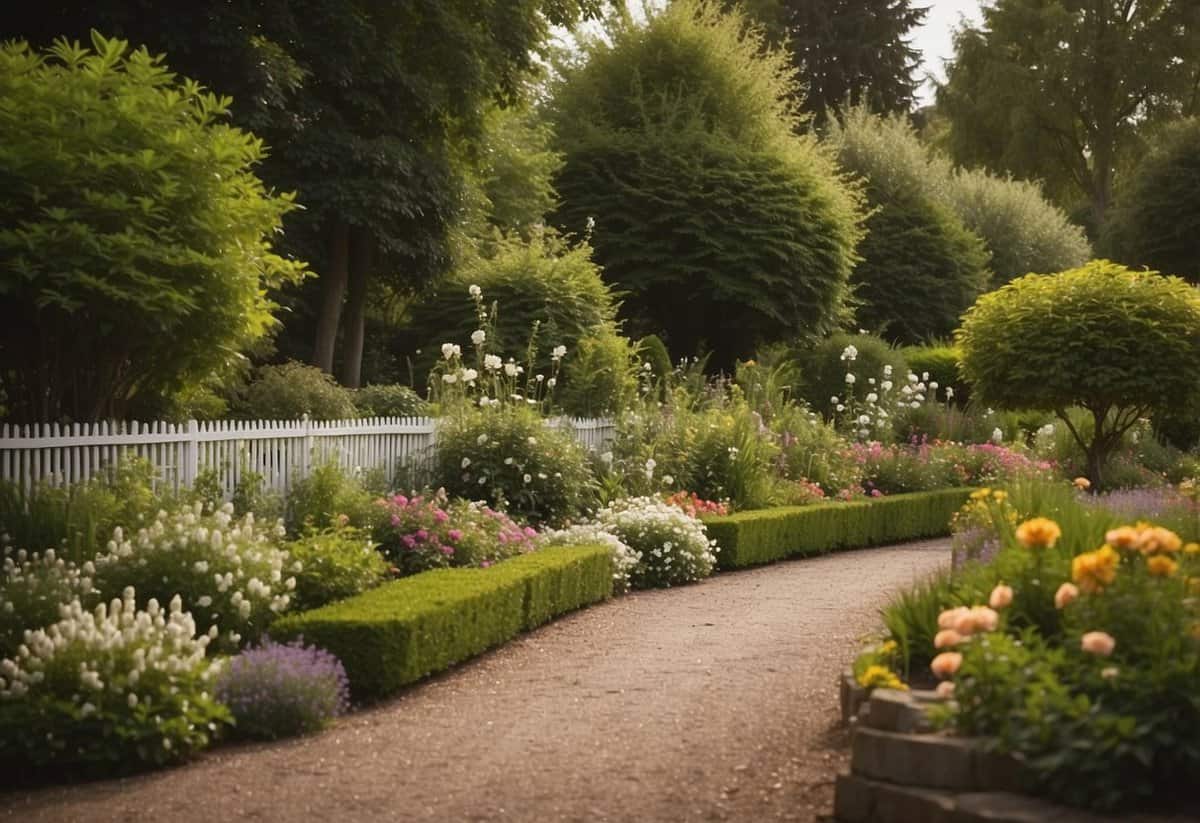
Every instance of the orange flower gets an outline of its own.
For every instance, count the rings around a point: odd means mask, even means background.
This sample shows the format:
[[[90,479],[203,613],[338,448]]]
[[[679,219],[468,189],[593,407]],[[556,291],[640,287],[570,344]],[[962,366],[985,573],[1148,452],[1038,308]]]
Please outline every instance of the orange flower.
[[[954,676],[962,664],[963,656],[961,653],[953,652],[943,652],[935,657],[931,662],[931,671],[940,679],[946,679]]]
[[[1145,554],[1151,554],[1157,552],[1173,553],[1179,551],[1182,545],[1181,538],[1171,530],[1160,527],[1148,527],[1142,529],[1138,549]]]
[[[1108,531],[1105,538],[1107,544],[1116,548],[1126,550],[1131,550],[1137,548],[1140,542],[1141,538],[1140,530],[1129,526],[1124,526]]]
[[[1075,478],[1072,482],[1077,489],[1085,491],[1091,488],[1091,484],[1088,478],[1080,476]]]
[[[1072,560],[1072,578],[1081,590],[1096,593],[1112,583],[1115,578],[1120,556],[1107,544],[1096,550],[1078,555]]]
[[[1154,555],[1146,559],[1147,569],[1152,576],[1160,576],[1164,577],[1171,576],[1178,570],[1178,563],[1170,557],[1163,555]]]
[[[1061,529],[1055,521],[1042,517],[1037,517],[1023,523],[1016,529],[1016,536],[1021,545],[1027,548],[1053,548],[1062,534]]]

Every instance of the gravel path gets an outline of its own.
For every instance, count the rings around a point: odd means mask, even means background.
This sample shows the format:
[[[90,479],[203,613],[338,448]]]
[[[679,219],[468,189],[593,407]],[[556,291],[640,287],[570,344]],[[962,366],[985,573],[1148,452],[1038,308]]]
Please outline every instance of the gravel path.
[[[878,627],[877,609],[891,591],[936,569],[950,557],[947,541],[930,541],[789,562],[721,576],[686,588],[639,593],[573,614],[389,701],[353,715],[320,735],[275,744],[224,746],[188,766],[128,779],[0,795],[0,819],[39,822],[134,820],[202,821],[259,820],[533,821],[814,821],[831,809],[833,776],[845,763],[845,732],[836,728],[836,674],[852,659],[861,638]]]

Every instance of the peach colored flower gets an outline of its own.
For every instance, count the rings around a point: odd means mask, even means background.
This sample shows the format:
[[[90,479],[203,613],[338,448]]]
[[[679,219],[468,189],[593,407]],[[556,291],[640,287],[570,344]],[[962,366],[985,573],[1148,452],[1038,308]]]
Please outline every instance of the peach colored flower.
[[[1146,564],[1148,572],[1153,576],[1161,576],[1165,577],[1174,575],[1178,568],[1178,563],[1170,557],[1163,555],[1154,555],[1146,559]]]
[[[1116,643],[1115,639],[1108,633],[1100,631],[1094,631],[1083,634],[1081,640],[1081,649],[1086,652],[1092,654],[1106,657],[1111,655],[1115,647]]]
[[[963,659],[963,654],[955,652],[944,652],[934,657],[930,664],[932,672],[940,679],[946,679],[954,676],[961,666]]]
[[[1021,545],[1029,549],[1042,548],[1053,548],[1062,534],[1061,529],[1055,521],[1041,516],[1024,522],[1017,527],[1016,536]]]
[[[1141,530],[1138,548],[1143,554],[1150,554],[1158,552],[1172,553],[1180,550],[1182,546],[1182,541],[1178,534],[1166,528],[1146,526]]]
[[[937,697],[948,700],[953,698],[955,691],[955,684],[950,681],[941,681],[937,686],[935,690]]]
[[[1107,544],[1118,549],[1127,550],[1136,549],[1141,539],[1141,533],[1139,529],[1129,526],[1123,526],[1107,532],[1105,538]]]
[[[938,621],[938,627],[941,629],[953,629],[961,617],[969,614],[970,609],[964,606],[960,607],[944,610],[939,614]]]
[[[1069,582],[1064,582],[1056,592],[1054,600],[1056,608],[1061,610],[1079,597],[1080,591],[1075,585]]]
[[[938,632],[935,636],[934,641],[934,645],[936,649],[941,649],[955,646],[962,642],[965,638],[953,629],[945,629]]]
[[[1013,601],[1014,593],[1012,588],[1002,583],[996,586],[992,591],[989,598],[989,606],[993,609],[1003,609],[1010,605]]]
[[[999,616],[997,612],[987,606],[977,606],[967,610],[965,614],[960,616],[953,628],[961,635],[969,636],[981,631],[986,632],[995,631],[999,622]]]
[[[1073,479],[1073,484],[1077,489],[1085,491],[1091,488],[1091,484],[1087,477],[1080,476]]]

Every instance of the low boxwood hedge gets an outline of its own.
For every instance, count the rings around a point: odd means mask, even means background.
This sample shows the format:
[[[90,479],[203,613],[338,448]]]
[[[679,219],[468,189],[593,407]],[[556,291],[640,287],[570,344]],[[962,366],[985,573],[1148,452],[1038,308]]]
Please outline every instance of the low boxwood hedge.
[[[954,488],[919,493],[901,494],[868,500],[747,511],[727,516],[704,518],[709,535],[719,544],[718,567],[727,570],[761,564],[789,557],[817,554],[840,549],[855,548],[949,534],[951,517],[966,501],[972,489]]]
[[[612,592],[612,569],[607,546],[551,548],[508,560],[487,569],[442,569],[418,574],[318,609],[284,617],[272,625],[271,636],[279,641],[303,636],[305,642],[333,652],[344,664],[355,699],[377,698],[498,645],[565,612],[608,598]]]

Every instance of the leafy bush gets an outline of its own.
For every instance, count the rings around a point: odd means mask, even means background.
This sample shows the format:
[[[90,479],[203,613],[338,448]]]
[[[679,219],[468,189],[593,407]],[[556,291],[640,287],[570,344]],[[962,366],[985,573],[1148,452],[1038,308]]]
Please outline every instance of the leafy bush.
[[[423,414],[425,410],[424,404],[414,390],[401,384],[367,385],[353,393],[353,400],[360,417],[414,417]]]
[[[290,606],[293,611],[309,610],[356,595],[382,584],[389,576],[389,565],[376,549],[376,545],[369,535],[353,528],[339,528],[310,534],[286,544],[286,549],[293,562],[289,566],[296,580]],[[294,570],[297,562],[300,566],[299,570]]]
[[[736,508],[755,508],[769,505],[773,491],[772,468],[778,451],[772,438],[759,416],[743,404],[735,404],[725,409],[710,409],[696,416],[681,432],[685,440],[677,445],[684,457],[681,473],[675,479],[677,484],[703,498],[713,500],[727,500]]]
[[[592,248],[585,242],[572,244],[550,231],[537,232],[528,242],[518,237],[503,238],[490,256],[472,257],[412,309],[412,317],[404,334],[412,349],[421,351],[413,358],[417,374],[426,374],[436,362],[442,343],[450,342],[465,347],[480,325],[470,289],[477,286],[486,302],[498,307],[488,332],[488,346],[494,352],[523,352],[536,329],[536,355],[530,372],[549,374],[553,367],[551,352],[561,344],[574,352],[580,340],[610,326],[616,314],[616,300],[592,258]]]
[[[532,523],[558,523],[580,514],[589,502],[593,482],[585,451],[571,434],[546,424],[534,410],[517,405],[500,405],[485,408],[469,409],[443,419],[438,432],[438,446],[435,462],[435,485],[443,487],[450,496],[481,500],[518,518]]]
[[[726,517],[705,518],[705,524],[720,549],[719,561],[721,569],[734,569],[790,557],[944,535],[949,532],[951,518],[969,493],[967,489],[945,489],[936,491],[841,503],[822,503],[799,507],[786,507],[737,513]]]
[[[861,397],[872,391],[878,392],[883,381],[893,381],[901,385],[908,372],[908,365],[901,350],[890,347],[886,342],[873,335],[861,335],[835,334],[820,342],[811,349],[798,355],[802,378],[804,399],[828,418],[832,418],[838,413],[837,406],[851,394]],[[850,360],[846,355],[847,347],[854,347],[854,359]],[[852,371],[855,375],[855,383],[847,383],[846,375]]]
[[[706,344],[721,367],[751,353],[759,339],[776,339],[829,331],[838,321],[860,231],[859,191],[839,174],[829,155],[813,138],[796,134],[797,119],[789,101],[795,89],[786,53],[765,49],[758,29],[748,28],[740,11],[723,14],[716,4],[687,0],[651,14],[643,26],[616,14],[606,36],[592,38],[584,44],[585,58],[561,68],[562,80],[554,95],[552,117],[565,164],[554,182],[562,202],[551,219],[565,231],[581,232],[591,225],[591,241],[607,278],[627,294],[622,307],[633,334],[661,334],[675,355],[690,355]]]
[[[90,560],[79,567],[59,557],[53,549],[31,553],[5,544],[2,548],[3,564],[0,579],[0,658],[15,656],[26,630],[44,628],[58,621],[60,607],[76,600],[88,608],[100,597],[93,584],[94,567]]]
[[[383,512],[375,532],[380,551],[407,575],[436,568],[473,566],[486,567],[506,558],[533,550],[536,531],[529,527],[522,528],[506,515],[481,504],[458,500],[449,503],[443,490],[431,496],[416,495],[411,498],[398,494],[380,502]]]
[[[286,500],[288,529],[294,534],[313,529],[319,530],[344,525],[360,528],[372,528],[378,516],[377,495],[368,490],[360,479],[344,472],[336,460],[330,460],[313,468],[309,475],[294,484]]]
[[[216,698],[232,712],[236,735],[242,738],[275,739],[317,731],[325,727],[336,717],[346,712],[349,706],[349,689],[345,670],[335,656],[318,648],[305,646],[300,640],[284,645],[265,640],[261,645],[247,649],[232,658],[216,678],[214,690]]]
[[[225,122],[230,101],[205,92],[193,81],[179,79],[145,49],[130,51],[126,43],[92,34],[92,51],[61,41],[40,55],[18,40],[0,46],[0,143],[6,147],[0,165],[6,196],[0,207],[0,257],[7,261],[0,279],[0,364],[9,418],[22,420],[123,418],[132,400],[164,397],[225,369],[231,355],[262,337],[273,325],[268,289],[300,279],[304,267],[272,252],[269,243],[292,205],[291,197],[271,194],[251,170],[264,156],[261,141]]]
[[[317,610],[283,618],[272,630],[273,637],[290,638],[301,636],[332,652],[342,661],[349,676],[352,693],[359,698],[383,697],[425,676],[508,641],[524,629],[531,629],[559,614],[608,598],[612,591],[610,551],[605,545],[589,549],[580,547],[552,548],[508,560],[486,569],[438,569],[390,583],[359,596]]]
[[[867,236],[856,248],[861,258],[850,279],[860,304],[856,311],[857,324],[896,342],[917,343],[948,335],[958,326],[960,316],[986,287],[991,278],[986,247],[942,201],[945,171],[929,154],[906,119],[879,117],[860,107],[847,110],[840,121],[830,122],[828,140],[836,151],[842,167],[865,179],[868,204],[876,210],[866,221]]]
[[[709,540],[702,523],[679,509],[656,498],[628,498],[598,511],[594,523],[613,534],[640,557],[630,574],[630,582],[633,588],[667,587],[692,582],[709,576],[716,567],[716,544]]]
[[[167,601],[176,596],[182,597],[202,631],[218,626],[221,634],[217,640],[222,649],[236,649],[242,639],[250,640],[262,633],[277,616],[288,608],[295,583],[295,564],[277,543],[283,535],[282,525],[264,528],[256,524],[252,513],[234,521],[231,503],[209,512],[200,503],[171,512],[160,512],[153,522],[128,538],[120,528],[115,530],[107,551],[95,557],[96,585],[102,593],[122,591],[132,586],[142,597]]]
[[[991,258],[989,267],[994,274],[988,288],[996,288],[1020,276],[1031,273],[1051,273],[1083,265],[1091,256],[1091,249],[1083,229],[1072,222],[1064,212],[1047,200],[1036,183],[996,176],[982,169],[959,169],[950,175],[944,190],[947,202],[967,228],[983,239]]]
[[[1200,230],[1200,118],[1192,117],[1169,125],[1151,139],[1148,148],[1124,186],[1120,187],[1106,227],[1106,240],[1116,258],[1135,268],[1146,267],[1183,278],[1193,283],[1200,283],[1200,253],[1195,240]]]
[[[622,413],[637,397],[639,367],[638,369],[637,347],[627,339],[609,329],[580,339],[574,354],[567,362],[563,371],[564,383],[557,396],[558,405],[564,413],[571,416],[589,418],[613,416]]]
[[[1089,480],[1099,486],[1103,465],[1128,430],[1153,411],[1193,404],[1200,381],[1200,299],[1185,281],[1148,272],[1134,272],[1107,261],[1095,261],[1083,267],[1054,275],[1027,275],[980,299],[967,315],[957,337],[962,353],[961,371],[970,382],[977,401],[1000,408],[1052,410],[1063,421],[1086,454]],[[1068,418],[1067,409],[1079,405],[1091,414],[1093,431],[1086,439]]]
[[[959,405],[967,404],[970,396],[969,386],[960,376],[958,366],[960,353],[956,347],[949,345],[906,346],[900,350],[908,369],[926,381],[936,382],[942,389],[937,399],[950,399]],[[947,394],[945,389],[951,389],[952,394]]]
[[[126,590],[121,598],[87,612],[77,600],[66,606],[59,621],[45,629],[35,629],[14,658],[0,661],[0,761],[10,773],[23,773],[31,766],[76,770],[95,775],[181,760],[206,746],[229,716],[227,711],[209,696],[211,665],[204,655],[210,635],[196,636],[196,626],[176,595],[165,612],[152,598],[143,610],[136,610],[134,591]]]
[[[358,416],[353,392],[338,385],[332,377],[319,368],[294,361],[282,364],[263,366],[258,369],[254,379],[244,388],[234,404],[234,410],[239,418],[258,420],[298,420],[306,415],[315,420],[337,420],[352,419]]]

